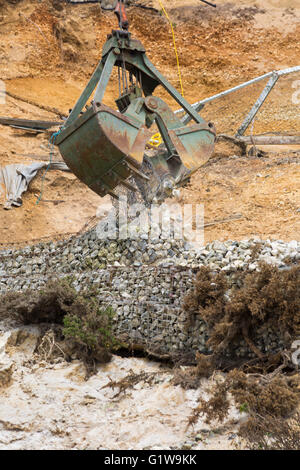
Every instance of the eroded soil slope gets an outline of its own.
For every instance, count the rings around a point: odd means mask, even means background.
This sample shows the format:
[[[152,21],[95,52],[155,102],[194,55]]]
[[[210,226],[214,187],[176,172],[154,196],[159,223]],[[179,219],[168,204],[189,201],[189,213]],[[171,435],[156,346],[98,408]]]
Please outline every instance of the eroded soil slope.
[[[61,2],[46,0],[42,2],[23,0],[16,2],[0,1],[0,78],[4,81],[8,92],[6,105],[1,105],[0,115],[57,120],[71,108],[81,92],[101,55],[101,49],[111,28],[116,27],[116,21],[112,14],[101,12],[99,5],[65,5]],[[209,96],[261,74],[272,70],[298,65],[300,44],[300,6],[296,0],[243,1],[236,4],[225,0],[219,1],[217,10],[200,5],[196,0],[172,0],[165,3],[174,25],[182,74],[185,97],[191,102]],[[249,157],[233,158],[237,149],[218,147],[212,160],[192,178],[191,185],[182,191],[182,202],[204,202],[206,222],[211,222],[239,213],[243,217],[231,223],[214,225],[206,229],[206,240],[230,238],[237,239],[254,235],[287,239],[299,238],[300,197],[299,192],[299,154],[297,148],[279,149],[279,154],[268,153],[264,158]],[[9,212],[0,209],[0,237],[2,243],[21,241],[80,230],[96,213],[97,207],[104,202],[78,181],[73,175],[54,171],[47,173],[42,202],[37,205],[36,201],[41,189],[41,174],[32,184],[24,199],[23,207]],[[129,8],[132,34],[142,40],[152,61],[178,89],[179,84],[170,28],[164,16],[135,8]],[[253,132],[282,132],[295,134],[299,128],[299,107],[292,99],[297,89],[298,74],[282,80],[253,126]],[[49,160],[48,135],[34,136],[0,125],[1,164]],[[234,133],[261,90],[262,85],[252,87],[206,107],[202,113],[205,118],[213,120],[219,132]],[[114,105],[114,97],[117,92],[116,78],[109,86],[105,99],[106,104]],[[177,105],[161,90],[161,95],[176,109]]]

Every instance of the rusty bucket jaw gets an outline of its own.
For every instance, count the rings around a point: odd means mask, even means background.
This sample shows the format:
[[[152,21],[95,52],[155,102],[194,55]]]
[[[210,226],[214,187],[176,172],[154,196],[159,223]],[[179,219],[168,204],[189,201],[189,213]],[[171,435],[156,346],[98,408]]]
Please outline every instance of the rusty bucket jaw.
[[[151,196],[155,198],[155,192],[168,195],[179,185],[209,159],[213,151],[216,133],[212,124],[206,123],[190,104],[173,88],[147,58],[144,47],[126,31],[113,31],[103,49],[103,56],[93,75],[65,123],[56,141],[64,160],[77,177],[94,191],[101,196],[109,194],[116,198],[114,190],[120,183],[131,190],[135,189],[127,180],[131,175],[141,182]],[[101,103],[114,66],[121,68],[123,76],[135,77],[135,83],[117,98],[118,112]],[[161,84],[184,110],[195,123],[190,126],[185,126],[163,100],[153,95],[154,89]],[[164,143],[155,154],[147,158],[146,168],[152,171],[145,171],[145,148],[153,133],[151,127],[155,121]],[[84,113],[80,114],[95,89],[94,100]]]

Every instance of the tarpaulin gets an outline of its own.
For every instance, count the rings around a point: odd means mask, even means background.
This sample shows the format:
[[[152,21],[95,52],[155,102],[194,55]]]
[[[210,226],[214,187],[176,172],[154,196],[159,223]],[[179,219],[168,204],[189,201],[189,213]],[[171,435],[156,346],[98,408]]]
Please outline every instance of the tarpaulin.
[[[70,171],[66,164],[62,162],[52,162],[50,166],[48,162],[35,162],[29,165],[21,164],[12,164],[1,167],[0,165],[0,192],[5,190],[5,198],[4,209],[10,209],[13,207],[20,207],[22,204],[22,195],[27,189],[32,179],[36,176],[38,171],[48,166],[49,165],[49,169],[57,170]]]

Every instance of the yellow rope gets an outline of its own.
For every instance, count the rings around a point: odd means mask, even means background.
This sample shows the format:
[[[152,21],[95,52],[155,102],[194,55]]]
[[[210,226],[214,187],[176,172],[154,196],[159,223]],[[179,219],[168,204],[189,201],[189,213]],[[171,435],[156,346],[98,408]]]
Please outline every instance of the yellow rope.
[[[176,57],[178,73],[181,89],[181,95],[184,96],[183,86],[180,68],[179,59],[176,45],[175,34],[172,22],[161,0],[159,0],[159,3],[161,7],[163,12],[167,19],[170,25],[172,33],[173,39],[174,48]]]
[[[170,18],[161,0],[159,0],[159,2],[163,12],[165,15],[171,27],[172,34],[173,38],[173,43],[176,57],[178,73],[180,83],[181,91],[181,95],[184,97],[183,85],[182,80],[179,59],[176,44],[174,28]],[[158,134],[153,135],[149,141],[148,144],[152,147],[157,147],[161,145],[163,141],[160,133],[156,133]]]

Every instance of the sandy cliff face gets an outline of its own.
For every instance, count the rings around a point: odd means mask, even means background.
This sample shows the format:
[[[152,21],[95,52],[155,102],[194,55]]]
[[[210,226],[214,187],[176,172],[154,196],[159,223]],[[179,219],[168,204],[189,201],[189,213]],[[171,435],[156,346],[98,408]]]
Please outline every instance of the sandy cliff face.
[[[203,383],[203,389],[186,391],[170,383],[172,376],[171,370],[145,359],[114,357],[111,363],[99,367],[96,375],[85,381],[85,369],[79,361],[67,362],[62,358],[51,363],[46,360],[40,347],[39,354],[35,353],[42,331],[37,327],[23,327],[18,329],[0,332],[0,449],[130,449],[231,448],[240,445],[234,433],[236,425],[227,423],[217,432],[213,432],[214,426],[209,427],[200,419],[196,426],[187,428],[188,419],[196,405],[198,395],[207,396],[205,389],[207,382]],[[118,395],[119,389],[104,388],[111,380],[118,381],[131,374],[140,374],[141,380],[132,388]],[[238,421],[239,415],[233,411],[230,417]]]

